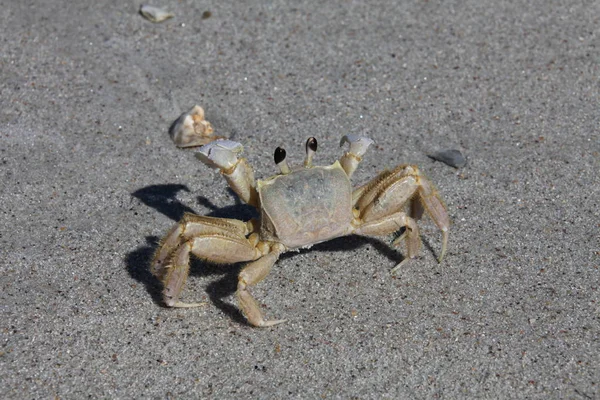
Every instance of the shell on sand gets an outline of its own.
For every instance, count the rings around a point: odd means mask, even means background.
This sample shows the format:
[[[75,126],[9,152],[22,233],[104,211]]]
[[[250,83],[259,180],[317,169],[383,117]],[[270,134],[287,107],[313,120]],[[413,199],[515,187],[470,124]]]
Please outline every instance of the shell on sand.
[[[204,119],[204,111],[202,107],[196,105],[184,113],[175,121],[170,130],[170,134],[176,146],[181,148],[190,147],[201,146],[223,137],[214,135],[214,131],[212,125]]]

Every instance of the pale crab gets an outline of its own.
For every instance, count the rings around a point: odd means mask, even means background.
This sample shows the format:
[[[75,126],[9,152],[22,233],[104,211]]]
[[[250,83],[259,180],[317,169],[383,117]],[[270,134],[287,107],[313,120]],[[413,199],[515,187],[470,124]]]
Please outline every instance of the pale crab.
[[[285,159],[285,150],[277,147],[274,158],[282,173],[255,183],[253,170],[246,160],[237,156],[244,150],[241,144],[230,140],[218,140],[203,146],[196,155],[204,163],[219,170],[235,193],[244,201],[258,209],[261,218],[245,222],[240,220],[202,216],[188,213],[173,227],[161,242],[152,263],[151,272],[162,281],[164,302],[170,307],[195,307],[204,303],[187,303],[180,301],[179,297],[189,272],[190,254],[209,262],[227,264],[252,261],[239,272],[237,295],[240,308],[250,324],[261,328],[281,323],[286,320],[266,320],[248,288],[264,279],[282,253],[351,234],[370,235],[389,235],[404,228],[404,233],[391,244],[397,247],[404,238],[407,246],[407,257],[393,269],[392,273],[418,255],[421,242],[417,221],[425,210],[442,232],[442,246],[438,261],[442,261],[447,248],[449,220],[445,206],[430,181],[424,177],[415,165],[401,165],[390,171],[385,171],[364,185],[353,190],[350,179],[367,149],[373,142],[370,138],[348,135],[342,138],[340,145],[349,143],[349,149],[339,160],[328,166],[312,166],[312,160],[317,147],[317,140],[310,137],[306,143],[306,158],[302,167],[290,169]],[[410,205],[410,212],[403,211]]]

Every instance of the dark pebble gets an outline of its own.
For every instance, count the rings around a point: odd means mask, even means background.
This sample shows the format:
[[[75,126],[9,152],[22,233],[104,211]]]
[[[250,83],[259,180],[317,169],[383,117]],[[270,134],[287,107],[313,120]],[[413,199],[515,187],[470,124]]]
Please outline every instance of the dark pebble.
[[[466,159],[460,151],[453,149],[445,150],[437,152],[427,156],[434,160],[442,162],[448,165],[456,168],[460,168],[466,165]]]

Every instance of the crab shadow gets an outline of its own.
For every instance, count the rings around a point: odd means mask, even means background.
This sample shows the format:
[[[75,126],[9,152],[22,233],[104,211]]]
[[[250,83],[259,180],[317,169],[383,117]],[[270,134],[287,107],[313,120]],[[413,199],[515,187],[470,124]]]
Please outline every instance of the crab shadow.
[[[208,284],[205,291],[210,301],[233,320],[242,324],[248,323],[237,307],[226,300],[237,291],[238,275],[245,263],[239,263],[228,265],[218,265],[207,263],[192,256],[190,264],[190,276],[197,278],[209,278],[217,276],[221,277]],[[126,267],[131,277],[144,285],[154,302],[165,307],[161,297],[162,285],[150,272],[150,264],[160,242],[160,238],[155,236],[146,236],[145,244],[128,253],[125,258]],[[133,192],[132,196],[138,199],[144,204],[167,216],[175,222],[179,221],[186,212],[195,213],[193,209],[181,203],[176,197],[178,192],[190,190],[184,185],[168,184],[166,185],[152,185]],[[282,255],[281,260],[288,259],[296,255],[314,251],[321,252],[354,251],[369,244],[381,254],[390,260],[392,266],[404,260],[402,254],[393,248],[389,244],[378,238],[353,235],[334,239],[315,245],[308,249],[302,249],[298,252],[289,252]],[[197,198],[198,203],[211,211],[205,215],[213,217],[247,220],[258,216],[256,210],[250,206],[242,203],[231,190],[230,193],[235,200],[235,205],[219,208],[202,195]],[[189,297],[191,301],[199,301],[198,294],[184,293],[184,297]],[[423,241],[425,247],[432,249],[428,242]]]

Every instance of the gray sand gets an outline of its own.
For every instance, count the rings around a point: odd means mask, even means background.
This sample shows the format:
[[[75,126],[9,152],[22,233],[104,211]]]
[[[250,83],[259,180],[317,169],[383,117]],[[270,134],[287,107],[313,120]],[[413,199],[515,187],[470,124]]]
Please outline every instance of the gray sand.
[[[175,18],[153,25],[138,13],[140,2],[50,1],[4,1],[0,10],[0,165],[3,187],[0,197],[1,388],[3,398],[52,399],[111,398],[449,398],[600,398],[600,82],[600,1],[496,1],[314,2],[224,2],[168,1],[158,4],[175,13]],[[253,290],[268,318],[288,318],[288,323],[268,330],[249,327],[239,312],[234,294],[240,265],[215,267],[194,261],[184,298],[208,303],[194,310],[172,310],[161,306],[159,285],[147,268],[158,241],[186,210],[205,215],[249,219],[254,211],[231,194],[222,178],[194,159],[194,150],[176,149],[167,132],[173,120],[194,104],[202,105],[216,132],[241,142],[258,178],[274,174],[273,149],[285,145],[292,165],[302,162],[306,137],[317,136],[320,147],[314,162],[327,165],[340,156],[339,139],[344,134],[368,135],[375,141],[352,180],[357,185],[400,163],[415,163],[438,186],[453,222],[447,259],[439,265],[440,233],[428,217],[420,223],[424,243],[421,256],[392,277],[389,272],[404,254],[389,248],[390,237],[339,239],[284,256],[266,280]],[[466,167],[456,170],[427,156],[444,149],[458,149],[469,159]]]

